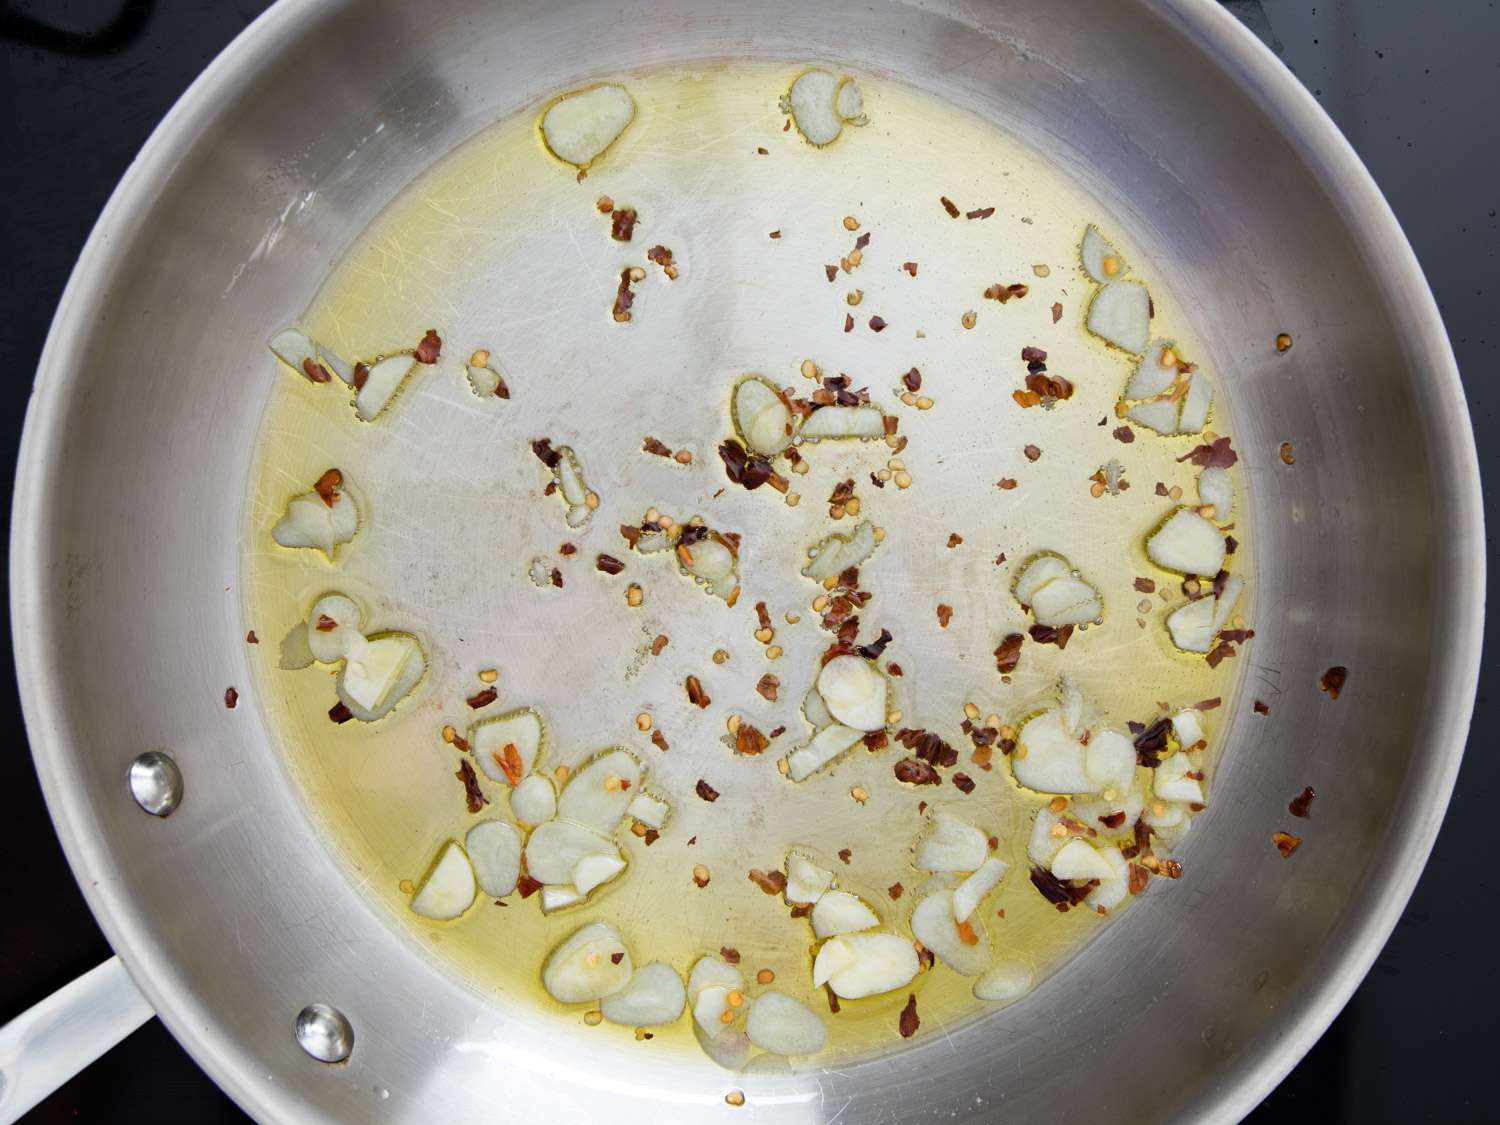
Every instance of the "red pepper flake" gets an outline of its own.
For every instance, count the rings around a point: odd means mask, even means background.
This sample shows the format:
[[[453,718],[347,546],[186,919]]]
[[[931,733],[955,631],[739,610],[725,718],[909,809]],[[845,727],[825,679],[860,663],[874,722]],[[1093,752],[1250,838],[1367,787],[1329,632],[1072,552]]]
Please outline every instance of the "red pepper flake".
[[[899,663],[893,662],[888,662],[886,666],[886,670],[889,675],[899,678],[904,675],[904,671]]]
[[[1170,718],[1163,717],[1136,733],[1133,743],[1139,764],[1148,768],[1154,768],[1159,765],[1161,752],[1167,748],[1169,736],[1173,729]]]
[[[330,383],[332,376],[326,367],[316,361],[311,357],[306,357],[302,362],[302,369],[304,374],[309,381],[316,384]]]
[[[654,639],[651,645],[650,650],[652,656],[658,656],[669,644],[669,638],[664,634],[659,634]]]
[[[328,713],[328,717],[336,724],[342,724],[348,722],[353,718],[353,714],[341,700],[331,708]]]
[[[916,392],[921,388],[922,382],[921,372],[918,368],[914,367],[902,376],[902,383],[910,392]]]
[[[1209,711],[1216,709],[1222,705],[1222,697],[1213,697],[1208,699],[1202,700],[1193,705],[1196,710]]]
[[[1317,794],[1313,787],[1307,786],[1300,794],[1290,800],[1288,807],[1289,811],[1293,816],[1301,818],[1310,818],[1310,807]]]
[[[1346,683],[1348,672],[1347,668],[1342,666],[1334,666],[1327,669],[1320,678],[1319,684],[1322,691],[1328,694],[1330,700],[1337,700]]]
[[[1134,580],[1134,589],[1138,592],[1149,594],[1154,593],[1156,589],[1156,584],[1154,580],[1148,577],[1136,577]]]
[[[1037,446],[1033,444],[1028,444],[1023,449],[1023,453],[1030,462],[1035,462],[1042,456],[1042,450]]]
[[[548,469],[555,469],[561,460],[561,454],[553,448],[549,438],[544,437],[531,441],[531,447],[534,454]]]
[[[721,946],[720,951],[721,958],[727,963],[737,966],[741,961],[741,955],[738,950],[731,947]]]
[[[678,276],[678,269],[671,249],[663,245],[658,245],[649,249],[646,254],[647,260],[660,266],[669,280],[675,280]]]
[[[522,778],[524,770],[524,765],[517,748],[514,743],[506,743],[501,750],[492,752],[492,758],[506,776],[507,780],[513,787],[519,784]]]
[[[1275,831],[1272,836],[1272,840],[1283,859],[1288,858],[1295,852],[1302,842],[1301,838],[1283,831]]]
[[[945,604],[939,604],[936,608],[936,615],[941,628],[947,628],[952,617],[953,611],[952,607]]]
[[[669,748],[669,743],[660,729],[655,729],[651,735],[651,741],[661,752],[667,752]]]
[[[1070,625],[1060,627],[1054,627],[1037,624],[1030,627],[1028,632],[1032,640],[1041,644],[1055,644],[1060,650],[1064,650],[1073,632],[1074,626]]]
[[[607,554],[600,553],[596,559],[596,569],[607,574],[616,575],[620,573],[625,569],[625,565],[622,561]]]
[[[1135,438],[1135,434],[1132,428],[1127,425],[1123,425],[1112,430],[1112,436],[1118,441],[1124,444],[1130,444],[1134,442]]]
[[[992,216],[995,211],[995,207],[991,206],[983,208],[972,210],[965,213],[965,218],[971,220],[982,220]]]
[[[762,146],[758,146],[756,150],[758,155],[769,155],[768,149]]]
[[[565,557],[570,557],[577,553],[577,546],[569,542],[565,542],[559,546],[559,553]]]
[[[340,498],[339,489],[343,483],[342,472],[336,468],[330,468],[323,473],[314,484],[314,491],[328,508],[333,508]]]
[[[1238,455],[1231,447],[1231,440],[1229,436],[1224,436],[1213,441],[1196,447],[1177,459],[1179,462],[1188,461],[1200,468],[1229,468],[1238,461]]]
[[[618,951],[611,954],[610,957],[611,963],[617,965],[621,963],[624,957],[624,951]]]
[[[864,733],[862,740],[867,750],[871,752],[877,752],[885,748],[889,743],[888,735],[883,729]]]
[[[719,792],[703,779],[699,779],[696,784],[695,789],[696,795],[701,799],[707,802],[711,803],[717,800],[719,796]]]
[[[1059,302],[1055,302],[1051,307],[1052,324],[1060,323],[1063,313],[1063,305]]]
[[[564,585],[564,580],[560,569],[553,567],[550,577],[552,585],[557,588],[562,588]]]
[[[780,684],[779,678],[771,673],[765,673],[756,684],[756,692],[767,700],[773,702],[777,701],[778,692]]]
[[[1225,537],[1225,549],[1227,555],[1232,555],[1236,552],[1239,545],[1237,539],[1231,535]]]
[[[769,459],[751,454],[736,440],[726,440],[717,449],[729,480],[749,490],[754,490],[768,482],[779,491],[786,492],[790,483],[772,468]]]
[[[688,675],[685,681],[685,688],[689,701],[701,709],[705,709],[711,704],[711,699],[704,691],[700,681],[696,675]]]
[[[889,897],[894,901],[900,899],[904,892],[904,887],[899,881],[891,885],[887,890]]]
[[[1126,814],[1122,809],[1113,813],[1102,815],[1097,818],[1105,827],[1114,830],[1123,827],[1126,818]]]
[[[1255,714],[1264,716],[1269,715],[1270,711],[1269,705],[1258,699],[1253,701],[1253,710]]]
[[[495,688],[491,687],[483,690],[465,700],[471,709],[480,709],[494,702],[498,697],[498,692]]]
[[[476,773],[469,759],[463,758],[455,775],[464,785],[467,809],[470,814],[478,813],[488,803],[488,799],[480,788]]]
[[[877,315],[871,317],[869,321],[869,326],[871,330],[878,333],[884,330],[887,326],[887,322],[881,317]]]
[[[1130,863],[1128,870],[1128,890],[1131,895],[1138,895],[1145,889],[1149,881],[1150,873],[1146,867],[1136,863]]]
[[[916,1032],[920,1025],[920,1019],[917,1012],[917,1003],[915,994],[909,994],[908,1001],[900,1013],[898,1026],[902,1038],[911,1038]]]
[[[628,322],[631,318],[630,310],[633,304],[634,294],[631,288],[633,281],[630,267],[628,267],[621,270],[616,296],[612,309],[612,318],[619,323]]]
[[[613,211],[611,215],[611,238],[616,241],[627,242],[631,241],[634,227],[638,218],[637,211],[632,208],[621,208]]]
[[[318,619],[314,626],[315,631],[326,632],[332,631],[338,627],[338,622],[333,618],[326,614],[320,614]]]
[[[529,874],[523,873],[517,880],[517,889],[522,899],[526,899],[541,889],[543,884],[533,878]]]
[[[954,548],[963,543],[963,537],[954,531],[949,535],[946,546],[950,549]]]
[[[354,367],[352,375],[352,383],[353,389],[357,392],[363,389],[367,381],[371,369],[368,365],[362,362],[357,362]]]
[[[975,782],[965,774],[961,772],[957,772],[952,776],[952,781],[956,788],[966,795],[972,793],[975,787]]]
[[[1155,486],[1155,495],[1162,497],[1169,497],[1170,491],[1164,482],[1158,481]]]
[[[850,864],[852,857],[852,850],[845,848],[840,850],[836,853],[839,859],[846,865]]]
[[[1036,866],[1030,870],[1030,881],[1043,897],[1063,912],[1083,901],[1097,881],[1090,881],[1080,884],[1064,883],[1044,867]]]
[[[642,838],[645,846],[652,846],[660,837],[660,832],[654,828],[647,830]]]
[[[258,644],[259,640],[254,630],[252,630],[246,633],[246,644]]]
[[[916,757],[908,757],[894,764],[894,775],[898,781],[915,785],[939,785],[942,779],[932,765]]]
[[[763,752],[769,744],[769,739],[757,728],[751,724],[742,721],[735,733],[735,749],[738,754],[750,756],[757,755]]]
[[[774,240],[778,240],[782,237],[782,233],[780,229],[769,232],[768,237]]]
[[[843,331],[846,333],[852,332],[854,325],[854,319],[852,314],[846,314]]]
[[[673,450],[664,443],[652,436],[646,436],[643,442],[643,452],[670,459],[673,455]]]
[[[1004,305],[1011,300],[1024,298],[1029,292],[1029,286],[1022,283],[1013,283],[1004,285],[997,283],[988,287],[984,290],[983,295],[986,299],[993,299]]]
[[[940,202],[951,218],[957,219],[961,213],[959,209],[947,196],[940,196]]]
[[[997,481],[997,487],[1005,491],[1015,490],[1018,486],[1018,481],[1014,478],[1007,477]]]
[[[414,351],[414,359],[419,363],[427,365],[435,364],[441,355],[442,339],[434,329],[428,329]]]
[[[227,709],[234,709],[237,705],[239,694],[233,686],[226,689],[224,696],[224,702]]]
[[[918,273],[918,263],[914,261],[907,261],[902,264],[901,268],[907,272],[913,277],[916,277]]]
[[[778,895],[784,892],[786,887],[786,876],[781,870],[773,870],[769,872],[758,869],[751,869],[748,874],[748,878],[760,888],[766,895]]]
[[[838,273],[838,265],[824,265],[825,272],[828,282],[832,283],[836,280]]]

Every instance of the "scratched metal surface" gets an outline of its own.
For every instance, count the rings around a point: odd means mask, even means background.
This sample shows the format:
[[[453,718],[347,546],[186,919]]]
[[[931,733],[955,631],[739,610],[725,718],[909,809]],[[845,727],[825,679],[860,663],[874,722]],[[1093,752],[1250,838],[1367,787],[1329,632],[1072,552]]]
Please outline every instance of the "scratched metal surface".
[[[1265,99],[1266,111],[1167,25],[1126,4],[1085,3],[981,9],[740,7],[731,12],[561,4],[543,11],[448,4],[418,17],[396,5],[307,5],[261,23],[178,111],[114,204],[72,287],[46,360],[17,508],[39,532],[16,550],[17,630],[29,720],[60,832],[105,928],[172,1029],[240,1103],[264,1119],[481,1119],[497,1106],[559,1105],[544,1065],[563,1045],[536,1040],[537,1070],[524,1075],[490,1064],[505,1022],[388,935],[321,853],[254,721],[230,721],[218,703],[225,678],[245,677],[236,576],[238,516],[220,501],[241,491],[264,388],[210,377],[226,355],[257,353],[265,325],[291,319],[353,236],[412,174],[504,110],[590,74],[676,58],[825,55],[902,77],[996,115],[1110,198],[1144,245],[1195,248],[1178,262],[1226,377],[1257,491],[1262,592],[1254,674],[1275,700],[1277,727],[1234,726],[1212,829],[1191,836],[1183,860],[1201,876],[1191,893],[1144,901],[999,1035],[977,1027],[877,1064],[808,1077],[745,1079],[754,1114],[792,1121],[1065,1116],[1079,1056],[1090,1058],[1120,1117],[1230,1118],[1247,1108],[1319,1032],[1369,961],[1414,880],[1448,790],[1472,686],[1473,626],[1453,623],[1438,649],[1435,586],[1475,587],[1478,525],[1469,447],[1436,436],[1467,431],[1446,345],[1408,255],[1365,183],[1297,97],[1283,94],[1227,18],[1196,3],[1179,6],[1195,39]],[[615,1120],[730,1117],[721,1088],[676,1084],[674,1072],[603,1063],[594,1086],[574,1086],[563,1113],[606,1103]],[[172,821],[147,823],[122,799],[121,765],[142,746],[176,747],[195,797]],[[1291,792],[1337,771],[1342,799],[1322,812],[1325,837],[1290,874],[1261,842]],[[312,993],[339,1003],[362,1030],[355,1060],[336,1071],[311,1066],[287,1034],[291,1016]],[[415,44],[391,70],[329,72],[327,50],[377,57],[393,42]],[[1309,687],[1331,662],[1358,669],[1344,700],[1330,706]],[[1373,505],[1367,487],[1399,444],[1418,462]],[[1295,366],[1272,367],[1256,345],[1286,328],[1299,337]],[[1428,534],[1433,494],[1462,518],[1440,554]],[[65,684],[79,676],[99,685],[97,710],[67,707]],[[85,360],[132,366],[132,380],[85,381]],[[1138,1039],[1174,1065],[1148,1068],[1113,1044]],[[1266,472],[1282,439],[1301,449],[1296,473]],[[1172,95],[1147,77],[1164,56],[1176,60]],[[190,542],[179,564],[163,565],[161,544]],[[1378,623],[1357,610],[1388,605]]]

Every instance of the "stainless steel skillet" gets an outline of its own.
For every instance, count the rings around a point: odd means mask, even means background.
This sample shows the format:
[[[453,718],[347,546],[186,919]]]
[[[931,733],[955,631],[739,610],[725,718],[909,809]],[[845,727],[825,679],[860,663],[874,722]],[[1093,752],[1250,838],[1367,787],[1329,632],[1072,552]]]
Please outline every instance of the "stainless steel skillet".
[[[612,1114],[653,1120],[725,1113],[720,1086],[691,1088],[672,1074],[620,1069],[558,1101],[537,1073],[474,1065],[505,1019],[399,945],[356,901],[297,809],[262,729],[222,714],[222,684],[243,672],[235,576],[237,512],[265,386],[208,377],[228,354],[258,354],[267,326],[291,320],[354,234],[421,168],[503,112],[592,75],[663,61],[741,56],[832,59],[904,79],[992,114],[1066,164],[1117,188],[1119,208],[1162,245],[1195,248],[1182,267],[1218,343],[1251,469],[1261,472],[1257,530],[1266,600],[1255,663],[1280,690],[1276,735],[1238,726],[1217,829],[1197,841],[1201,891],[1125,921],[1022,1011],[952,1041],[844,1073],[745,1084],[760,1113],[819,1119],[1008,1111],[1029,1120],[1065,1113],[1074,1052],[1097,1053],[1115,1111],[1127,1118],[1230,1118],[1244,1111],[1291,1065],[1347,997],[1399,913],[1435,832],[1457,763],[1472,697],[1483,586],[1477,472],[1453,363],[1430,297],[1401,235],[1354,157],[1296,83],[1228,18],[1206,3],[681,6],[303,4],[274,9],[223,56],[164,124],[112,201],[66,295],[41,369],[22,462],[12,563],[18,659],[37,762],[68,853],[111,939],[151,1004],[210,1071],[252,1114],[273,1120],[465,1118],[544,1105],[581,1116],[607,1090]],[[1320,809],[1327,846],[1267,879],[1262,844],[1269,819],[1314,765],[1340,771],[1342,796]],[[168,749],[182,766],[188,799],[169,820],[143,817],[123,781],[130,761],[150,748]],[[332,1002],[353,1021],[359,1044],[348,1065],[322,1068],[299,1049],[290,1024],[311,1001]],[[1351,692],[1331,709],[1312,687],[1324,665],[1350,665]],[[1263,343],[1285,328],[1297,334],[1295,363],[1271,365]],[[1149,945],[1157,970],[1122,976],[1114,967]],[[1297,444],[1297,473],[1277,472],[1278,441]],[[1151,1042],[1158,1068],[1108,1044]]]

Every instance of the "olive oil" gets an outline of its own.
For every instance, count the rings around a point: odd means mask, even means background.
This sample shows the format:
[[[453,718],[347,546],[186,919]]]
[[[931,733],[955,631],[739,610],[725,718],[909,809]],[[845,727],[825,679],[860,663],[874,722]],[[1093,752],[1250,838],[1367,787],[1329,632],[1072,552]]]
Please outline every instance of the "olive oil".
[[[245,514],[246,625],[258,632],[256,696],[308,809],[355,883],[405,936],[494,1002],[636,1049],[695,1051],[688,1016],[645,1041],[552,1003],[539,986],[545,954],[586,920],[614,923],[640,963],[663,959],[685,973],[700,954],[736,949],[748,980],[769,968],[778,987],[827,1012],[810,982],[812,929],[747,877],[803,845],[900,934],[927,878],[910,865],[925,808],[942,807],[992,833],[1011,870],[977,915],[997,957],[1024,960],[1041,980],[1109,920],[1078,909],[1061,915],[1027,883],[1026,839],[1041,798],[1016,788],[1000,753],[982,770],[960,728],[966,702],[1009,723],[1047,704],[1060,674],[1071,675],[1111,726],[1218,696],[1229,707],[1239,659],[1213,668],[1172,648],[1162,619],[1184,599],[1176,578],[1147,562],[1142,539],[1177,502],[1196,503],[1191,437],[1117,436],[1114,406],[1134,361],[1086,333],[1082,321],[1093,286],[1078,264],[1078,241],[1090,221],[1114,241],[1154,297],[1153,333],[1213,371],[1170,274],[1170,249],[1136,243],[1130,227],[1038,153],[980,117],[893,82],[861,78],[868,121],[819,151],[788,129],[778,103],[798,65],[742,64],[622,76],[639,107],[635,121],[583,179],[542,150],[534,107],[488,128],[409,185],[350,249],[306,310],[307,331],[351,361],[410,347],[435,327],[445,346],[374,423],[358,422],[341,383],[313,385],[267,357],[247,360],[272,383]],[[629,870],[585,904],[544,918],[535,898],[481,899],[462,920],[432,924],[409,914],[410,891],[444,843],[468,831],[457,750],[439,737],[443,726],[530,704],[549,722],[542,768],[574,767],[607,745],[631,748],[674,811],[655,843],[621,830]],[[975,790],[898,785],[891,770],[902,749],[863,750],[796,785],[775,764],[811,734],[799,706],[830,640],[810,604],[823,590],[800,575],[807,546],[862,519],[886,532],[860,579],[875,596],[862,615],[861,642],[888,627],[896,726],[927,727],[954,744]],[[768,487],[750,493],[728,483],[714,450],[731,432],[727,401],[737,378],[754,371],[805,396],[817,387],[798,372],[809,358],[826,374],[842,372],[899,422],[910,445],[829,441],[802,451],[811,471],[786,474],[798,503]],[[277,640],[330,590],[359,599],[371,628],[421,636],[430,666],[419,689],[379,724],[329,722],[334,684],[327,668],[280,669]],[[1060,552],[1103,594],[1103,623],[1076,632],[1066,650],[1025,641],[1018,669],[1002,681],[993,649],[1030,623],[1009,592],[1018,565],[1040,549]],[[733,607],[696,589],[667,558],[633,555],[616,530],[650,508],[742,535],[742,593]],[[269,533],[286,502],[336,465],[361,503],[361,529],[335,558],[275,546]],[[820,1063],[832,1064],[895,1046],[903,991],[841,1006]],[[569,529],[528,444],[543,435],[574,447],[601,502],[587,529]],[[993,1010],[971,996],[972,981],[940,965],[915,980],[924,1036]],[[1039,346],[1076,393],[1053,408],[1020,408],[1024,346]],[[512,397],[477,399],[464,376],[466,358],[486,348]],[[760,756],[736,756],[725,725],[732,715],[779,735]],[[621,269],[643,267],[629,323],[611,317]],[[599,196],[640,215],[630,243],[615,241]],[[852,479],[860,515],[830,519],[828,496]],[[1095,496],[1094,473],[1118,459],[1129,489]],[[540,590],[526,574],[534,558],[551,558],[565,585]],[[499,703],[477,714],[465,702],[497,668]],[[487,816],[510,817],[505,787],[482,777]],[[641,452],[646,435],[693,454],[689,465]],[[909,369],[920,369],[925,411],[900,401]],[[645,259],[653,245],[673,250],[675,280]],[[780,659],[754,634],[765,601]],[[1208,428],[1233,433],[1222,388]],[[698,675],[711,704],[691,705],[682,685]],[[1019,283],[1029,292],[1001,304],[983,291]],[[635,722],[644,711],[670,747],[664,753]],[[618,578],[595,569],[599,552],[626,562]],[[754,689],[766,672],[781,683],[774,703]],[[1246,575],[1251,553],[1242,545],[1231,564]],[[627,605],[627,584],[643,587],[643,605]],[[721,795],[710,803],[694,792],[702,779]],[[1147,894],[1183,893],[1158,879]],[[864,234],[858,265],[841,267]]]

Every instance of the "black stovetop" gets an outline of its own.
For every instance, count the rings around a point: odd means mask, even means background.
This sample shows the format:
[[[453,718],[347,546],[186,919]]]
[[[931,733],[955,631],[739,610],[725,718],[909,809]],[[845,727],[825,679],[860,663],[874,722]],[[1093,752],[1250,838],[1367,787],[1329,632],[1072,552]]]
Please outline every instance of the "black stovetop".
[[[1493,111],[1500,103],[1500,12],[1492,0],[1450,0],[1422,5],[1383,0],[1226,0],[1311,88],[1359,151],[1396,210],[1432,283],[1463,368],[1483,467],[1493,474],[1499,452],[1497,367],[1500,161]],[[14,464],[28,389],[54,307],[91,226],[126,166],[171,104],[222,47],[268,5],[262,0],[0,0],[0,87],[10,112],[0,111],[0,150],[10,153],[0,173],[0,292],[0,379],[10,379],[14,405],[0,414],[0,463]],[[1489,922],[1500,916],[1488,863],[1499,765],[1474,740],[1432,860],[1394,935],[1350,1004],[1299,1067],[1251,1118],[1256,1122],[1495,1121],[1487,1066],[1496,992]],[[0,934],[0,1019],[7,1019],[111,954],[63,860],[32,769],[12,677],[0,673],[0,723],[12,749],[0,757],[0,788],[13,795],[0,832],[0,853],[9,856],[11,906]],[[28,1121],[207,1123],[245,1119],[154,1020],[34,1110]],[[1490,659],[1481,686],[1475,730],[1498,717],[1489,693],[1496,661]]]

